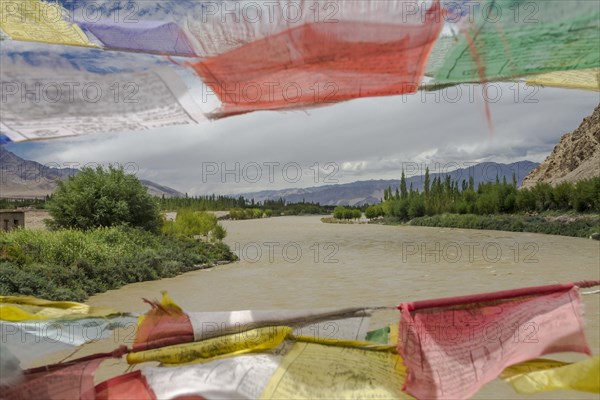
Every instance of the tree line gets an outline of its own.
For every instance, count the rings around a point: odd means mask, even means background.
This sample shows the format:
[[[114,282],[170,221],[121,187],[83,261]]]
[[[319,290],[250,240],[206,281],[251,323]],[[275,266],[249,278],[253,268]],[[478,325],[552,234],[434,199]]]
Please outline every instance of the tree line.
[[[159,203],[162,210],[172,210],[183,209],[199,211],[226,211],[235,208],[245,208],[248,202],[243,196],[235,197],[231,197],[223,195],[218,195],[188,196],[186,193],[185,197],[178,197],[166,198],[164,195],[160,198]]]
[[[0,209],[13,209],[30,207],[37,208],[44,208],[45,202],[51,198],[48,195],[42,198],[0,198]]]
[[[178,198],[168,198],[162,197],[160,200],[160,205],[163,210],[174,210],[183,209],[201,211],[229,211],[234,214],[236,219],[259,218],[259,210],[267,216],[276,215],[298,215],[321,214],[328,214],[332,212],[334,206],[322,206],[318,203],[308,202],[288,203],[285,199],[281,198],[277,200],[266,200],[262,202],[257,202],[253,199],[247,199],[242,196],[236,197],[231,197],[224,195],[216,195],[197,196],[189,196]]]
[[[600,212],[600,177],[582,180],[575,183],[565,182],[553,186],[547,183],[539,183],[530,188],[518,188],[515,174],[509,183],[504,176],[501,181],[497,175],[495,182],[481,183],[475,188],[473,177],[463,181],[453,180],[448,174],[444,177],[436,176],[432,181],[426,168],[423,191],[413,190],[412,186],[407,188],[405,175],[403,170],[400,185],[394,192],[391,187],[385,188],[383,201],[379,204],[368,207],[365,211],[366,217],[372,219],[383,216],[405,221],[424,216],[429,216],[448,213],[486,215],[537,212],[543,212],[552,210],[586,212]]]
[[[362,216],[362,212],[360,209],[341,206],[337,206],[334,210],[333,215],[335,219],[343,220],[360,219]]]
[[[277,200],[266,200],[263,202],[255,202],[254,199],[247,199],[242,196],[235,197],[233,196],[210,194],[212,195],[190,196],[180,197],[178,198],[156,197],[160,209],[164,211],[181,210],[204,211],[233,211],[236,215],[240,215],[239,210],[245,211],[244,215],[248,218],[256,218],[256,216],[250,216],[251,213],[257,214],[259,212],[251,210],[261,210],[266,216],[277,215],[324,215],[333,213],[334,206],[323,206],[318,203],[308,202],[288,203],[285,199],[281,198]],[[0,198],[0,209],[12,209],[29,207],[33,207],[39,209],[45,208],[54,195],[49,195],[44,198],[30,199],[4,199]]]

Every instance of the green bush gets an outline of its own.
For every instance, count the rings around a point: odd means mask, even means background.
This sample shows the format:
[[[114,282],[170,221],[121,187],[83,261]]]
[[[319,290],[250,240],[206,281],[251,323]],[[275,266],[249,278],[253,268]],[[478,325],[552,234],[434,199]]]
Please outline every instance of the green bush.
[[[358,209],[349,208],[342,206],[339,206],[335,207],[333,215],[334,215],[334,219],[343,219],[347,220],[356,219],[360,219],[362,216],[362,212]]]
[[[365,217],[372,220],[373,219],[377,218],[384,215],[384,213],[381,205],[373,205],[366,208],[365,213]]]
[[[498,200],[492,193],[486,193],[479,196],[476,203],[476,208],[479,214],[485,215],[486,214],[493,214],[498,212]]]
[[[337,206],[336,208],[335,206],[334,212],[333,214],[335,219],[344,219],[345,217],[346,208],[342,206]]]
[[[212,235],[214,239],[220,242],[225,238],[227,234],[227,230],[220,224],[217,224],[214,228],[212,232]]]
[[[253,213],[253,218],[258,219],[263,217],[263,211],[259,209],[255,208],[256,209],[252,209]]]
[[[214,229],[217,224],[217,219],[214,214],[200,211],[184,210],[179,210],[174,221],[165,221],[162,228],[162,232],[167,235],[191,237],[196,236],[206,236]]]
[[[411,219],[419,217],[425,215],[425,204],[424,200],[422,196],[414,196],[410,199],[408,213],[408,217]]]
[[[257,219],[262,218],[263,216],[263,210],[256,208],[249,208],[245,209],[236,208],[229,210],[229,218],[233,220]],[[272,216],[272,210],[271,213]]]
[[[233,261],[235,257],[228,247],[221,243],[206,243],[183,237],[159,236],[143,230],[121,226],[88,230],[64,230],[50,231],[22,229],[0,234],[0,295],[30,295],[57,300],[83,301],[90,295],[119,287],[125,284],[174,276],[195,269],[200,265],[211,264],[221,260]]]
[[[124,169],[110,166],[106,170],[100,166],[95,169],[87,167],[82,169],[79,173],[65,181],[58,181],[58,187],[46,205],[52,219],[49,223],[49,227],[55,229],[61,228],[90,229],[123,225],[137,227],[154,232],[158,231],[162,222],[158,202],[148,194],[147,190],[135,176],[125,174]]]
[[[573,201],[575,209],[580,212],[591,211],[600,212],[600,178],[585,180],[583,180],[576,183],[573,197]]]
[[[558,209],[567,210],[572,207],[572,203],[571,198],[574,191],[573,183],[567,182],[562,182],[564,183],[557,184],[554,188],[554,199],[556,203]]]
[[[349,220],[353,219],[355,214],[354,215],[354,210],[349,208],[345,208],[344,211],[344,219]]]

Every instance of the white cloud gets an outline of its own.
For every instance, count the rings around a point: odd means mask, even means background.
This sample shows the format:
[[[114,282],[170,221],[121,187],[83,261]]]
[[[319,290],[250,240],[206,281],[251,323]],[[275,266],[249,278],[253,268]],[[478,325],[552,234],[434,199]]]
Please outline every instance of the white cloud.
[[[502,94],[498,101],[490,105],[494,129],[492,133],[488,127],[481,98],[481,86],[462,87],[462,98],[455,101],[456,88],[436,94],[423,92],[416,95],[361,99],[306,111],[274,112],[257,112],[190,127],[171,128],[148,132],[93,136],[8,146],[18,154],[46,163],[135,163],[139,168],[138,175],[192,194],[221,193],[228,194],[279,188],[312,186],[329,183],[332,179],[343,183],[357,180],[399,178],[401,167],[409,163],[463,163],[483,161],[511,162],[521,160],[542,161],[558,142],[560,136],[575,129],[584,117],[591,113],[599,100],[597,93],[547,88],[540,89],[533,97],[536,103],[525,102],[523,86],[515,99],[516,84],[493,84]],[[254,182],[255,162],[261,167],[262,178]],[[297,163],[303,167],[301,179],[296,181],[294,170]],[[339,168],[325,168],[328,162],[336,163]],[[235,169],[237,174],[227,172]]]

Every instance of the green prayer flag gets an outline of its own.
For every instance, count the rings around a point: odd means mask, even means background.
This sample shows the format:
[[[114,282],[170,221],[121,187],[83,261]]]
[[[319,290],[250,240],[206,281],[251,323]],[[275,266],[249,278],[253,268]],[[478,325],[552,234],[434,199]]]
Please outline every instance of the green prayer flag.
[[[450,49],[444,46],[439,46],[438,51],[447,52],[444,63],[435,71],[431,71],[435,78],[436,84],[495,81],[522,76],[558,71],[594,68],[600,66],[600,2],[593,0],[537,0],[485,0],[473,11],[472,20],[461,32],[458,39]]]

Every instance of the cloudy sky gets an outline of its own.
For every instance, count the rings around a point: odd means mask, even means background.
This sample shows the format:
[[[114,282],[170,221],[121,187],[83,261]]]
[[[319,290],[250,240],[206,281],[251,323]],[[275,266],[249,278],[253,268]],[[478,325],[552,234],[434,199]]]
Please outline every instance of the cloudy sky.
[[[358,180],[398,178],[403,164],[409,169],[417,165],[457,165],[483,161],[510,162],[522,160],[542,161],[558,142],[561,135],[576,128],[584,117],[590,114],[599,101],[599,93],[541,87],[538,92],[511,84],[496,84],[488,91],[500,93],[497,103],[489,104],[493,123],[493,132],[488,128],[481,96],[482,86],[463,86],[461,99],[457,100],[457,88],[449,89],[437,94],[422,92],[415,95],[356,100],[312,110],[283,112],[259,112],[188,127],[167,128],[149,132],[108,134],[21,144],[10,144],[8,149],[20,155],[44,163],[64,164],[109,163],[135,163],[139,177],[153,180],[190,194],[222,193],[227,194],[280,188],[314,186],[335,182],[344,183]]]
[[[575,129],[600,101],[599,92],[548,88],[534,88],[514,83],[490,84],[487,90],[493,128],[488,125],[483,98],[484,86],[464,85],[435,92],[421,92],[414,95],[360,99],[305,111],[257,112],[192,126],[158,129],[153,131],[104,134],[9,145],[8,149],[23,157],[47,164],[66,166],[115,163],[134,167],[138,176],[195,195],[215,193],[230,194],[282,188],[315,186],[332,183],[345,183],[358,180],[399,178],[401,169],[423,171],[426,164],[433,170],[446,170],[484,161],[511,162],[522,160],[541,162],[558,142],[562,135]],[[51,67],[57,70],[72,68],[96,73],[104,71],[130,71],[140,65],[169,64],[164,58],[139,55],[134,59],[120,53],[5,41],[0,48],[3,66],[12,65],[18,71],[20,65]],[[162,15],[174,7],[175,1],[155,3],[161,7],[148,11]],[[106,8],[114,8],[108,0]]]

